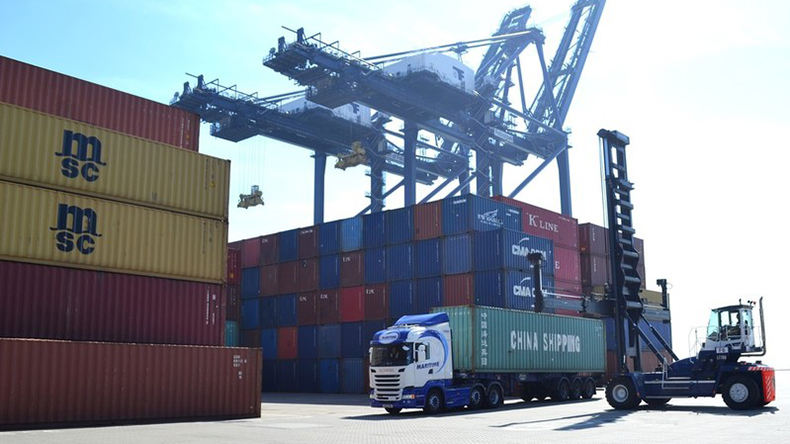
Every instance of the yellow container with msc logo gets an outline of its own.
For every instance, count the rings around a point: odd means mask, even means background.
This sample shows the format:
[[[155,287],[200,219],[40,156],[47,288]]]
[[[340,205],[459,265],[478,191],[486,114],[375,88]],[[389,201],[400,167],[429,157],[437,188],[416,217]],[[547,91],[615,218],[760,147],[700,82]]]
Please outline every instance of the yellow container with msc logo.
[[[90,269],[203,282],[219,283],[224,280],[226,266],[227,222],[98,199],[63,192],[0,181],[0,260],[37,263],[57,266]]]
[[[11,105],[0,102],[0,179],[13,182],[45,187],[204,217],[226,220],[228,215],[228,205],[230,162],[190,151]]]

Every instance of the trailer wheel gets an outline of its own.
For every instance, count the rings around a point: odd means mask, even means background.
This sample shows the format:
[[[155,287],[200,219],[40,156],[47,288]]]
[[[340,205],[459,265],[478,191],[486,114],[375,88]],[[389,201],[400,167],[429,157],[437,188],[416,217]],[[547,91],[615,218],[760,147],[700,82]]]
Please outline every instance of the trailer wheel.
[[[571,388],[568,379],[562,377],[557,384],[551,396],[554,401],[565,401],[570,398]]]
[[[494,409],[499,407],[503,402],[502,391],[498,385],[494,384],[489,387],[487,396],[486,397],[486,407]]]
[[[582,393],[581,395],[583,399],[591,399],[596,393],[596,388],[595,381],[591,378],[587,378],[584,380]]]
[[[620,376],[612,379],[606,387],[606,398],[608,402],[614,409],[621,410],[627,410],[636,408],[641,401],[637,396],[635,388],[631,379],[627,377]]]
[[[390,408],[385,408],[386,412],[392,415],[396,415],[400,413],[402,409],[401,408],[397,408],[394,407]]]
[[[539,384],[533,388],[533,392],[534,396],[537,401],[544,401],[548,395],[548,391],[546,387],[542,384]]]
[[[723,391],[723,397],[725,402],[731,409],[738,410],[746,410],[756,407],[760,398],[759,388],[753,379],[740,375],[733,375],[725,383]]]
[[[650,399],[645,399],[645,401],[649,407],[654,408],[661,407],[667,404],[671,399],[672,398],[648,398]]]
[[[429,391],[426,397],[423,409],[425,413],[431,414],[435,414],[441,412],[444,408],[444,400],[443,395],[440,389],[434,388]]]
[[[530,402],[534,396],[533,390],[532,389],[527,383],[523,383],[520,387],[520,395],[521,399],[525,402]]]
[[[576,400],[580,398],[582,393],[583,387],[582,380],[577,377],[572,380],[571,385],[570,395],[569,399]]]
[[[485,392],[482,386],[476,386],[471,389],[468,407],[471,410],[475,410],[479,409],[483,407],[485,402]]]

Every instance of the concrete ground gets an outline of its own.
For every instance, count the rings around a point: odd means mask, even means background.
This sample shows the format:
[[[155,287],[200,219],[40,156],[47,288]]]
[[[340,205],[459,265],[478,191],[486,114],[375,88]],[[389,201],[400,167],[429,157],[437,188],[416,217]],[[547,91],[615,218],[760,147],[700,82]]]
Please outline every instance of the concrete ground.
[[[264,394],[261,418],[246,420],[27,431],[0,432],[0,443],[81,443],[303,443],[394,444],[417,443],[506,443],[553,442],[590,444],[619,442],[672,443],[717,443],[735,442],[790,443],[790,389],[790,371],[777,372],[778,400],[759,410],[740,412],[729,410],[720,397],[674,400],[665,408],[651,410],[642,405],[638,410],[626,412],[612,410],[600,392],[591,400],[564,403],[507,401],[503,409],[473,412],[457,411],[429,417],[418,411],[406,411],[398,416],[391,416],[378,409],[368,408],[366,396],[351,395]]]

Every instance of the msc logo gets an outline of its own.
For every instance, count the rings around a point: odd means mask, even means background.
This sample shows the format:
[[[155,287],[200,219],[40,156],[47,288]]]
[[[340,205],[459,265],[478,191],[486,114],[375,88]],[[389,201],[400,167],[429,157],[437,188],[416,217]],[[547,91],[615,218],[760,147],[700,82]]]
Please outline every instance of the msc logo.
[[[83,209],[76,206],[70,206],[66,204],[59,204],[58,208],[57,225],[49,229],[57,232],[55,236],[56,246],[60,251],[66,252],[70,252],[76,248],[80,253],[86,255],[90,254],[95,250],[95,237],[102,237],[97,231],[97,214],[93,209],[87,208]]]
[[[99,139],[93,136],[88,137],[80,133],[75,133],[68,130],[63,130],[63,141],[61,151],[54,154],[59,157],[64,157],[61,161],[61,171],[64,176],[72,179],[81,176],[86,182],[93,182],[99,179],[99,166],[104,166],[107,164],[101,161],[101,143]]]

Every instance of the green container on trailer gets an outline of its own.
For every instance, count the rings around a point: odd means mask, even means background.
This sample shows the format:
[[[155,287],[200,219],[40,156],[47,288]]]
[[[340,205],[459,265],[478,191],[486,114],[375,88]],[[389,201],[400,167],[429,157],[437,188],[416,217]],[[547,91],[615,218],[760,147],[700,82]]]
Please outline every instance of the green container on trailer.
[[[454,370],[464,372],[493,373],[549,373],[553,372],[574,373],[604,373],[606,357],[604,324],[601,320],[496,308],[469,306],[435,307],[431,312],[444,312],[448,314],[452,331],[452,349]]]

